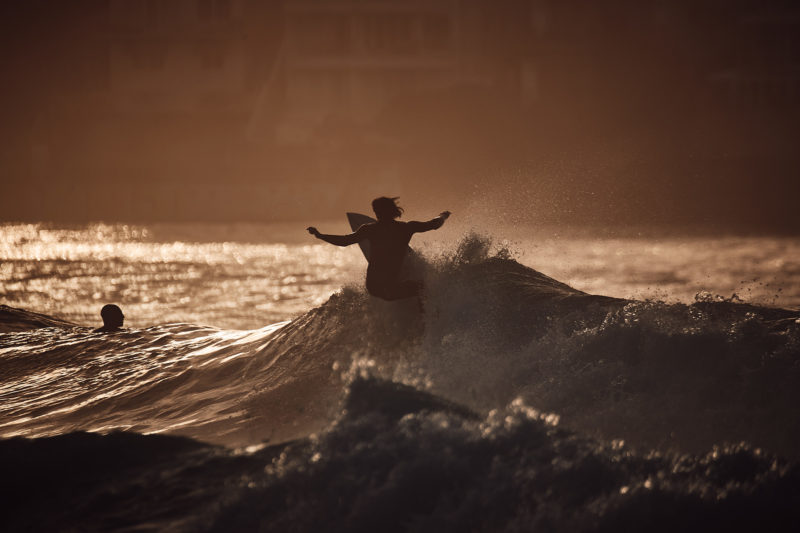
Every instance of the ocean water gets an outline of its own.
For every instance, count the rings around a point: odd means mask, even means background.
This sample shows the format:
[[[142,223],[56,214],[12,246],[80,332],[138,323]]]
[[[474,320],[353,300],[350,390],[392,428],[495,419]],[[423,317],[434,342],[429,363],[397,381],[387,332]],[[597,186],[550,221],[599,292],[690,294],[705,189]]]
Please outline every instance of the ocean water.
[[[244,225],[161,225],[141,226],[100,224],[70,228],[27,224],[0,226],[0,296],[6,305],[42,312],[84,325],[98,324],[101,305],[115,301],[123,307],[128,325],[136,327],[182,322],[234,329],[252,329],[292,318],[320,304],[343,285],[361,286],[366,264],[356,247],[342,249],[321,243],[308,236],[302,224]],[[600,237],[561,228],[502,228],[491,231],[466,225],[459,226],[457,220],[436,232],[416,236],[412,244],[431,258],[452,250],[467,233],[493,238],[495,248],[506,247],[518,261],[582,291],[624,298],[690,303],[699,298],[724,299],[739,298],[750,303],[784,307],[800,307],[800,239],[787,237],[677,236],[656,231],[647,237],[632,233],[620,236],[606,229]],[[328,221],[315,224],[331,233],[348,231],[343,222]]]
[[[456,226],[412,243],[426,256],[424,314],[415,302],[383,302],[369,297],[362,288],[364,261],[357,250],[319,245],[295,226],[136,227],[100,225],[76,228],[19,225],[2,227],[2,304],[0,308],[0,463],[6,479],[2,497],[11,511],[0,516],[0,530],[95,531],[554,531],[797,530],[800,525],[800,319],[798,285],[800,240],[774,237],[622,236],[592,238],[580,233],[476,231]],[[92,333],[100,306],[111,300],[123,306],[128,330],[111,334]],[[333,233],[343,227],[318,224]]]

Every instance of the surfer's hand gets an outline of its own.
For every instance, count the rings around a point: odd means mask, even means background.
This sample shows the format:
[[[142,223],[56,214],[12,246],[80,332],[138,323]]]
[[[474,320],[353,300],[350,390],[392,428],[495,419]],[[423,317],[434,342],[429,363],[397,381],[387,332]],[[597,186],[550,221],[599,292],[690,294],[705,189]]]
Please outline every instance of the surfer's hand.
[[[451,212],[447,211],[442,211],[439,216],[444,220],[446,220],[451,214]]]
[[[314,237],[318,237],[320,233],[315,227],[308,227],[307,230],[310,234],[316,236]]]

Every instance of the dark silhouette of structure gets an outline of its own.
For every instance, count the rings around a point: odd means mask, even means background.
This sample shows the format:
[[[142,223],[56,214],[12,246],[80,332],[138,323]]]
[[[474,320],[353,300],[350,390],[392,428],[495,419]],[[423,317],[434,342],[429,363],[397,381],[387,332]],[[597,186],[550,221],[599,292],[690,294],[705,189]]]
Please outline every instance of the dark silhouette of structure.
[[[118,331],[122,328],[124,320],[124,316],[120,307],[114,304],[106,304],[101,310],[101,316],[103,320],[103,326],[92,331],[95,332],[113,332]]]
[[[378,221],[362,225],[353,233],[346,235],[329,235],[320,233],[315,227],[306,228],[310,234],[331,244],[339,246],[348,246],[368,239],[370,246],[369,263],[366,279],[366,288],[371,295],[390,301],[418,296],[422,288],[422,282],[418,280],[401,280],[401,270],[411,237],[416,233],[439,229],[450,215],[450,211],[444,211],[438,216],[426,222],[413,221],[403,222],[396,220],[402,215],[403,209],[397,205],[397,198],[380,197],[373,200],[372,206]]]

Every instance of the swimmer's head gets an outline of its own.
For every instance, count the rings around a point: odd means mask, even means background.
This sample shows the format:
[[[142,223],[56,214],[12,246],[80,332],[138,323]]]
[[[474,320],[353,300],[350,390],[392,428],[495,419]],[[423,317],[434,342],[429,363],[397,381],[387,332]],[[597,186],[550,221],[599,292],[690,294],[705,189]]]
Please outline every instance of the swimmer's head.
[[[120,308],[114,304],[106,304],[101,310],[101,315],[105,328],[118,328],[122,327],[124,320],[124,316]]]
[[[399,197],[380,197],[372,200],[372,207],[378,220],[392,220],[400,217],[404,210],[396,204]]]

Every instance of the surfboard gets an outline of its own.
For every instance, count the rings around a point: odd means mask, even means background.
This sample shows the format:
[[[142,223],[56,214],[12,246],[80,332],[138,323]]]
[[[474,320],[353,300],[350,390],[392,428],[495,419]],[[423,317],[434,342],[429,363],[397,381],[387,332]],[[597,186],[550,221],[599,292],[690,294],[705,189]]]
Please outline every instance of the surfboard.
[[[376,222],[374,218],[359,213],[347,212],[346,215],[352,231],[355,232],[360,227],[365,224]],[[369,261],[370,255],[370,246],[369,241],[365,240],[358,243],[361,250],[367,261]]]

